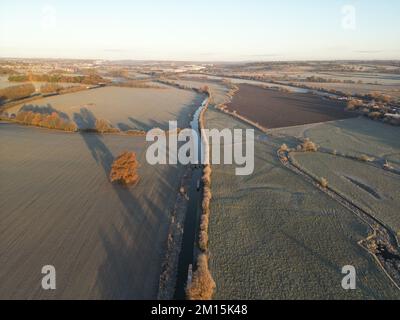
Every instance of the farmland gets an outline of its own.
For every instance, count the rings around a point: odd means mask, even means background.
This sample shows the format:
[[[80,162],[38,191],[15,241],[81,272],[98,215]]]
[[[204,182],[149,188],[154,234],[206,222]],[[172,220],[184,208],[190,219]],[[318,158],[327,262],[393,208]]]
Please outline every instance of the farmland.
[[[380,94],[390,94],[393,98],[400,86],[395,66],[315,62],[287,63],[223,63],[194,65],[183,62],[55,62],[32,61],[26,64],[6,65],[0,78],[0,88],[12,85],[6,74],[11,66],[16,67],[18,76],[34,74],[41,75],[38,79],[52,79],[51,75],[89,77],[94,83],[78,92],[48,90],[43,97],[38,90],[43,83],[36,82],[25,95],[7,95],[3,101],[0,126],[0,193],[2,197],[0,204],[0,284],[0,299],[211,299],[400,299],[400,255],[397,238],[400,234],[399,210],[400,204],[400,132],[396,120],[400,111],[397,101]],[[254,172],[247,176],[236,176],[238,166],[225,164],[152,166],[147,161],[145,131],[158,127],[168,131],[168,121],[177,120],[179,128],[205,126],[210,129],[255,129]],[[57,291],[44,291],[38,284],[42,280],[41,267],[53,264],[57,271]],[[342,268],[349,265],[356,268],[356,290],[344,290]],[[308,89],[312,87],[326,89],[340,89],[343,93]],[[376,89],[378,93],[372,96],[355,97],[351,94],[372,93]]]
[[[0,230],[0,299],[156,299],[162,262],[164,257],[171,212],[178,192],[182,167],[172,166],[150,166],[145,159],[146,142],[143,137],[102,136],[94,134],[71,134],[1,123],[0,128],[0,181],[0,192],[2,199],[0,206],[1,225]],[[113,159],[126,149],[136,153],[140,166],[138,172],[141,179],[137,186],[127,189],[109,182],[108,176]],[[57,271],[57,290],[48,292],[40,289],[42,265],[54,265]]]
[[[183,79],[173,80],[177,83],[188,87],[195,88],[200,88],[205,86],[209,87],[209,88],[212,93],[213,99],[213,103],[217,105],[226,103],[230,101],[230,98],[228,94],[230,90],[228,86],[221,81],[211,80],[206,79],[186,78],[181,78]]]
[[[388,164],[394,168],[399,168],[400,160],[400,145],[397,138],[400,134],[399,127],[390,126],[363,118],[356,118],[309,126],[299,126],[295,128],[288,128],[272,130],[272,134],[283,137],[292,136],[298,139],[309,138],[320,146],[321,152],[315,153],[303,153],[295,154],[294,157],[300,165],[317,176],[327,178],[331,186],[338,190],[341,194],[345,194],[352,202],[356,203],[388,225],[395,231],[400,229],[400,221],[398,213],[399,185],[399,175],[391,172],[384,171],[384,163]],[[370,159],[363,162],[362,159]]]
[[[246,84],[239,85],[239,86],[239,92],[234,97],[231,103],[227,105],[228,110],[235,111],[239,114],[267,128],[276,128],[292,126],[309,123],[315,123],[354,117],[355,115],[349,112],[345,111],[345,103],[327,100],[320,97],[309,94],[291,93],[287,93],[275,90],[266,89]]]
[[[400,142],[398,138],[400,131],[399,127],[391,126],[378,122],[367,119],[363,117],[348,119],[326,123],[300,126],[289,128],[277,129],[271,130],[271,133],[278,135],[289,135],[299,139],[304,138],[308,138],[327,149],[339,151],[348,156],[359,157],[366,155],[374,158],[378,160],[387,160],[395,166],[400,166]]]
[[[26,83],[31,83],[35,86],[36,90],[40,90],[41,86],[47,84],[46,82],[13,82],[9,81],[7,76],[0,76],[0,89],[6,88],[12,86],[20,85]],[[79,84],[69,83],[57,83],[57,85],[65,87],[78,86],[79,86]]]
[[[327,154],[319,154],[306,153],[294,155],[295,159],[307,170],[319,177],[325,177],[329,182],[331,186],[338,190],[354,203],[368,211],[373,215],[388,225],[394,230],[400,230],[399,207],[400,209],[400,180],[398,175],[383,171],[383,168],[376,168],[367,163],[363,163],[348,159]]]
[[[163,129],[168,129],[168,121],[178,120],[178,126],[186,127],[190,120],[190,115],[195,111],[196,107],[201,101],[202,97],[194,92],[179,90],[174,88],[158,89],[149,89],[106,87],[93,90],[89,90],[58,96],[54,96],[34,101],[34,102],[15,106],[7,110],[10,113],[16,113],[21,110],[24,111],[33,111],[44,112],[47,110],[53,110],[62,114],[75,122],[80,129],[92,129],[95,125],[96,119],[102,119],[108,121],[115,127],[123,131],[132,130],[148,130],[155,127]]]
[[[375,299],[400,298],[399,293],[372,258],[357,242],[369,236],[369,228],[352,213],[295,174],[281,166],[276,156],[276,151],[283,142],[292,143],[292,136],[273,135],[266,138],[259,132],[257,136],[255,151],[256,157],[254,174],[249,177],[238,177],[234,175],[234,167],[226,165],[213,165],[213,174],[211,212],[209,232],[211,261],[210,267],[217,286],[214,298],[219,299]],[[207,114],[207,126],[211,128],[248,128],[247,126],[222,113],[210,110]],[[341,267],[350,263],[359,271],[358,290],[351,292],[344,291],[341,287]]]

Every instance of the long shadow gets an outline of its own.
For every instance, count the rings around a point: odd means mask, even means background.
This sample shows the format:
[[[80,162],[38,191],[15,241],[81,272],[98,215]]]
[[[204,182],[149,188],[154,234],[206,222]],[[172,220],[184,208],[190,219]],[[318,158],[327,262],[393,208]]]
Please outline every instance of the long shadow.
[[[35,113],[45,114],[49,114],[56,113],[62,118],[66,120],[70,120],[69,116],[65,113],[58,110],[54,108],[51,104],[43,105],[26,104],[21,107],[19,111],[22,112],[29,112],[31,111]]]
[[[142,215],[140,223],[129,214],[123,216],[123,228],[119,229],[111,225],[111,232],[100,230],[99,235],[107,257],[104,263],[100,266],[98,271],[99,279],[99,287],[101,291],[102,298],[107,299],[155,299],[158,291],[158,280],[161,264],[156,263],[163,252],[163,247],[154,245],[160,242],[162,237],[159,233],[159,225],[157,220],[154,224],[151,217],[147,215]],[[145,197],[144,202],[152,212],[156,212],[160,210],[149,198]],[[135,213],[140,210],[138,208]]]
[[[96,119],[93,113],[89,109],[85,108],[81,108],[79,113],[74,113],[73,118],[79,129],[91,129],[95,128],[96,120]]]
[[[148,122],[141,121],[132,117],[128,117],[128,119],[133,125],[136,129],[141,130],[147,131],[153,128],[157,128],[166,129],[167,123],[165,122],[159,122],[155,120],[152,120]]]
[[[175,113],[176,112],[169,112],[170,117],[171,115],[170,121],[177,121],[179,128],[185,128],[189,126],[191,119],[191,114],[194,113],[201,103],[203,99],[196,99],[190,103],[185,105],[181,108],[179,112]],[[151,129],[155,128],[159,128],[165,130],[169,129],[169,121],[157,121],[153,119],[148,120],[147,122],[141,121],[132,117],[128,117],[129,122],[130,120],[131,125],[118,124],[121,130],[125,126],[126,126],[132,129],[139,130],[149,131]]]
[[[161,262],[160,255],[163,248],[159,245],[165,235],[158,230],[161,223],[166,222],[162,214],[163,210],[154,203],[153,199],[146,197],[136,198],[130,189],[117,185],[111,185],[124,209],[121,213],[123,224],[118,226],[114,225],[98,232],[106,253],[106,258],[98,271],[98,287],[103,299],[136,299],[156,298],[159,273],[161,269]],[[114,157],[112,153],[103,141],[102,135],[80,132],[81,136],[96,163],[101,166],[107,179]],[[88,127],[94,123],[96,119],[92,112],[86,109],[81,109],[79,113],[74,113],[74,120],[79,122],[83,126]],[[165,181],[159,179],[162,186],[166,188]],[[148,282],[153,283],[151,288],[145,287]],[[163,199],[167,200],[167,191]],[[160,174],[156,169],[153,174]],[[151,261],[155,262],[149,267]],[[157,261],[160,261],[158,266]]]

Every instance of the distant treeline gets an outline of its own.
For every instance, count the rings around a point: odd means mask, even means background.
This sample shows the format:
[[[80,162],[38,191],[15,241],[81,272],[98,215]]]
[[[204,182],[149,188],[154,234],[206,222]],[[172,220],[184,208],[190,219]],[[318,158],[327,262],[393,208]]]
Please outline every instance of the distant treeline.
[[[86,88],[82,86],[62,86],[56,83],[46,83],[40,87],[40,91],[43,95],[43,96],[55,94],[63,94],[77,92],[85,90]]]
[[[313,82],[324,83],[339,83],[352,84],[356,84],[356,83],[360,84],[364,83],[360,80],[357,81],[357,82],[353,80],[343,80],[330,78],[326,78],[314,76],[311,76],[299,81]]]
[[[9,76],[8,80],[14,82],[22,82],[33,81],[40,82],[63,83],[77,83],[91,85],[95,85],[101,83],[109,83],[110,81],[105,79],[99,75],[93,74],[81,76],[74,76],[55,74],[25,74],[23,75],[13,75]]]
[[[20,85],[12,86],[1,89],[0,90],[0,104],[2,101],[9,100],[21,99],[27,97],[28,97],[34,93],[35,92],[35,88],[33,84],[24,84]]]
[[[165,88],[154,84],[150,84],[149,82],[141,80],[129,80],[123,82],[113,83],[112,86],[122,87],[131,88],[140,88],[163,89]]]
[[[16,72],[12,69],[5,67],[0,67],[0,75],[4,75],[15,74]]]

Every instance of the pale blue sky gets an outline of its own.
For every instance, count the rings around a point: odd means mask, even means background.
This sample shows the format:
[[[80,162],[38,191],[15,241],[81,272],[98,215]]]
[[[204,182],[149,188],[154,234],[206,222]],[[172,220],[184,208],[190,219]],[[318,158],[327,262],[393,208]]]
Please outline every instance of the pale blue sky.
[[[396,0],[242,0],[189,0],[73,1],[0,0],[0,57],[41,57],[119,59],[206,60],[291,60],[314,59],[400,59],[400,1]],[[354,5],[356,18],[354,29],[341,11],[345,5]]]

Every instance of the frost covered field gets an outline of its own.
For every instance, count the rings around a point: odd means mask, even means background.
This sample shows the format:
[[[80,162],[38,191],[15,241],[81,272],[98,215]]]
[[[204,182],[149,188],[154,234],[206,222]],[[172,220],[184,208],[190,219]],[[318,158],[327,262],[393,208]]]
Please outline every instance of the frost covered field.
[[[400,298],[399,293],[373,259],[357,242],[368,237],[368,227],[353,214],[315,187],[281,165],[275,152],[283,142],[293,143],[293,136],[263,136],[258,131],[255,149],[255,171],[252,176],[244,177],[235,176],[234,167],[225,165],[212,165],[212,195],[209,237],[210,241],[210,267],[217,286],[214,299],[377,299]],[[210,128],[250,128],[231,117],[211,109],[206,114],[206,125]],[[358,290],[349,292],[341,288],[341,268],[348,264],[355,266],[358,272]]]
[[[1,123],[0,128],[0,192],[1,196],[0,207],[0,299],[40,299],[44,298],[67,299],[156,299],[162,261],[164,257],[171,212],[174,206],[182,169],[175,166],[149,166],[145,160],[145,137],[102,136],[93,134],[71,134]],[[128,189],[110,183],[108,177],[113,159],[125,150],[136,152],[140,164],[139,173],[141,180],[136,187]],[[42,278],[41,267],[51,264],[55,266],[57,273],[57,290],[49,292],[41,289],[40,282]]]
[[[396,232],[400,231],[400,175],[382,169],[386,161],[392,168],[400,168],[400,128],[363,118],[357,118],[301,127],[272,130],[273,134],[293,135],[299,138],[309,138],[323,149],[331,153],[303,153],[293,155],[299,164],[314,175],[327,178],[331,186],[376,217],[390,226]],[[372,161],[359,161],[365,156]]]
[[[34,101],[26,105],[19,105],[7,110],[10,113],[15,113],[22,109],[29,110],[36,107],[40,109],[48,107],[65,114],[72,120],[76,122],[79,128],[83,129],[94,128],[96,119],[101,119],[109,121],[115,127],[123,131],[130,130],[148,130],[155,127],[159,127],[163,129],[168,129],[168,121],[178,120],[178,126],[187,127],[191,115],[202,102],[202,97],[194,92],[172,88],[159,89],[149,88],[142,89],[138,88],[105,87],[99,89],[89,90],[57,96],[50,97]]]
[[[213,96],[213,103],[216,105],[228,103],[231,99],[228,95],[230,89],[221,81],[217,81],[209,79],[186,78],[184,78],[177,80],[172,80],[179,84],[193,88],[202,88],[200,87],[208,86]]]

